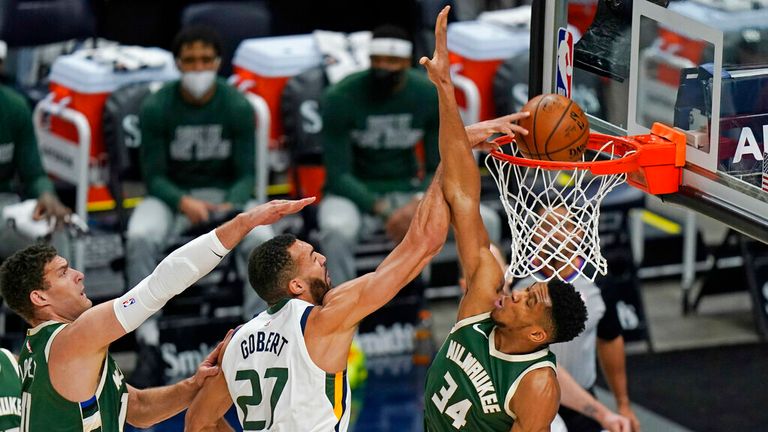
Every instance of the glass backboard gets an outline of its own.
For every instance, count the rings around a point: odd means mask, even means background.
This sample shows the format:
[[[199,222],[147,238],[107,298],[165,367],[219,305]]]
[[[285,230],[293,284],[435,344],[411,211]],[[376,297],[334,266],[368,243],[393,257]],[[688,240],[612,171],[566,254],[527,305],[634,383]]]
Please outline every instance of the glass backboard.
[[[577,36],[573,85],[600,80],[603,98],[603,109],[598,113],[589,113],[592,130],[615,135],[632,135],[648,133],[653,122],[661,122],[682,129],[687,135],[686,160],[680,192],[661,196],[662,200],[687,207],[714,218],[746,234],[768,243],[768,6],[768,2],[733,0],[692,0],[667,2],[663,0],[547,0],[541,15],[532,19],[540,25],[543,42],[542,93],[553,92],[556,80],[556,35],[558,29],[570,23]]]

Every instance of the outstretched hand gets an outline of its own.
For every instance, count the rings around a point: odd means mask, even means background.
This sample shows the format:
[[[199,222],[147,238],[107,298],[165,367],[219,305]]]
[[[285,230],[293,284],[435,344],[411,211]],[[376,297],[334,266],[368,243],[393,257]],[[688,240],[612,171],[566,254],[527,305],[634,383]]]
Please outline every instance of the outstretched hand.
[[[420,59],[418,62],[426,68],[429,78],[435,85],[444,84],[450,84],[449,59],[447,45],[447,20],[450,6],[446,6],[439,14],[436,20],[435,29],[435,49],[431,59],[425,56]]]
[[[507,115],[493,119],[484,121],[470,125],[465,128],[468,138],[474,149],[486,151],[496,150],[499,146],[497,143],[486,140],[493,134],[501,134],[509,136],[513,138],[516,134],[527,135],[528,131],[516,123],[520,120],[527,117],[531,114],[526,111]]]
[[[273,200],[255,207],[244,213],[254,227],[260,225],[269,225],[281,219],[285,216],[290,214],[294,214],[300,211],[305,207],[315,201],[316,197],[310,197],[297,200]]]

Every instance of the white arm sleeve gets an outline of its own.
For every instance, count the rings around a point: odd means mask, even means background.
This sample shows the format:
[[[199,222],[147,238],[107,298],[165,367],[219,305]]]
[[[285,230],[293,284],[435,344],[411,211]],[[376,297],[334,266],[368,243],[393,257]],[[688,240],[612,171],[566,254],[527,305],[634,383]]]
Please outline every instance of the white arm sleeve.
[[[113,306],[116,317],[127,333],[134,330],[155,312],[161,308],[173,297],[179,294],[213,269],[230,250],[222,245],[215,232],[214,230],[197,238],[177,249],[165,258],[148,277],[143,280],[135,287],[114,301]]]

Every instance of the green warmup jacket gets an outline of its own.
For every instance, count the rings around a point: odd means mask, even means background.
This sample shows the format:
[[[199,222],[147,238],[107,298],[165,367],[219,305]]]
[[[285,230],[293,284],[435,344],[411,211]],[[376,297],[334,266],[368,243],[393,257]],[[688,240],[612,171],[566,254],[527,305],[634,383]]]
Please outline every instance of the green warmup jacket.
[[[140,125],[142,137],[141,154],[142,167],[149,194],[158,198],[174,209],[178,209],[179,201],[189,190],[197,188],[219,188],[227,191],[226,201],[235,204],[243,204],[253,196],[255,173],[255,157],[254,138],[255,128],[254,113],[247,99],[223,80],[217,78],[215,95],[205,106],[196,106],[186,103],[181,97],[179,81],[171,82],[145,100],[140,113]]]
[[[353,74],[326,90],[323,101],[323,123],[322,140],[324,148],[324,160],[327,171],[326,192],[351,199],[362,211],[370,212],[377,198],[383,193],[399,191],[424,191],[439,163],[438,138],[439,126],[438,103],[436,90],[424,73],[412,69],[407,72],[405,87],[391,96],[383,98],[372,94],[372,85],[369,70]],[[419,178],[419,164],[414,149],[421,140],[424,144],[426,176]]]
[[[14,181],[18,178],[23,186],[23,195],[30,198],[37,198],[44,192],[54,192],[53,184],[44,171],[35,137],[30,109],[23,97],[7,87],[0,85],[0,192],[21,192],[14,187]]]

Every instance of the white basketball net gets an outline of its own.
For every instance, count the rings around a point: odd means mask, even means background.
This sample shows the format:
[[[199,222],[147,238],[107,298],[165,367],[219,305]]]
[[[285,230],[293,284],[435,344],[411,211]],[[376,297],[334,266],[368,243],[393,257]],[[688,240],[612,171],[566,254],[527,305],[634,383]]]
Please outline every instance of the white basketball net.
[[[598,230],[601,202],[608,192],[626,180],[626,173],[602,175],[594,175],[587,169],[577,169],[562,170],[523,166],[488,155],[486,163],[499,188],[501,201],[507,214],[512,237],[510,264],[505,274],[506,278],[525,278],[531,276],[540,281],[547,281],[556,277],[564,281],[571,281],[577,277],[584,277],[593,281],[598,273],[605,275],[607,270],[606,260],[601,254]],[[609,141],[603,145],[600,151],[587,153],[592,160],[620,157],[613,153],[614,149],[613,142]]]

